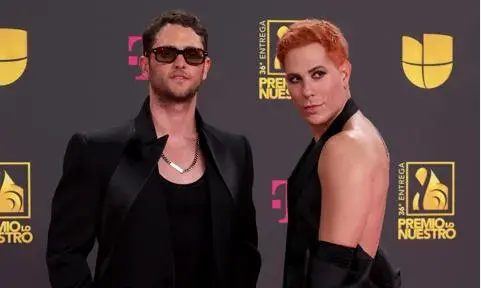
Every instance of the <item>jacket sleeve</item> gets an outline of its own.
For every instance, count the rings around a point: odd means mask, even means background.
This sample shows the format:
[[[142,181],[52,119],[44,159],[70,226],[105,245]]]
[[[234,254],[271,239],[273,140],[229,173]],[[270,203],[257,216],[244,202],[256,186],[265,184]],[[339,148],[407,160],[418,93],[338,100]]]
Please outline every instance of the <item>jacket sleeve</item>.
[[[234,266],[235,287],[252,288],[256,287],[261,265],[261,257],[258,248],[258,234],[256,220],[256,210],[253,201],[253,191],[254,171],[251,147],[247,139],[244,136],[245,146],[245,162],[243,176],[243,188],[239,200],[238,210],[236,214],[236,225],[237,235],[235,235],[235,259]]]
[[[96,223],[99,199],[98,185],[94,168],[90,163],[86,137],[79,134],[74,134],[69,142],[64,156],[63,171],[52,200],[51,207],[51,216],[48,234],[46,258],[51,288],[62,288],[66,287],[87,288],[93,287],[91,272],[86,259],[93,247],[95,239]]]

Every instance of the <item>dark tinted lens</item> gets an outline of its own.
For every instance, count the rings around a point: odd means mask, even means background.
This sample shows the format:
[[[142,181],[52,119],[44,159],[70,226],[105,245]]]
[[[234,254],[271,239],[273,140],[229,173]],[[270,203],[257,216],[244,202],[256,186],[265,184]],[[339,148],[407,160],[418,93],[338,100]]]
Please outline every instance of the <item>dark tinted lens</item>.
[[[153,52],[155,55],[156,60],[160,62],[173,62],[175,59],[177,55],[177,51],[176,48],[172,47],[161,47],[154,49]]]
[[[184,49],[184,55],[183,55],[187,63],[192,64],[199,64],[203,63],[204,59],[204,53],[202,49],[196,48],[189,48],[191,47]]]

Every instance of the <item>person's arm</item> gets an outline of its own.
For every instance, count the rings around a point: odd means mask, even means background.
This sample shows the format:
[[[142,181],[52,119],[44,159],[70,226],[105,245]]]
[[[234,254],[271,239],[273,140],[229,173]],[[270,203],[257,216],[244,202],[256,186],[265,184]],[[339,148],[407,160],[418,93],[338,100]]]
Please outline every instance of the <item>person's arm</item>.
[[[98,183],[96,183],[96,176],[90,164],[86,138],[77,133],[70,140],[64,157],[63,172],[52,200],[50,225],[49,225],[46,257],[51,288],[65,288],[69,287],[84,288],[89,288],[93,287],[91,272],[87,262],[87,257],[94,245],[97,215],[97,206],[99,202]]]
[[[261,265],[261,257],[258,248],[258,236],[256,220],[256,210],[253,201],[253,191],[254,171],[251,147],[247,139],[245,137],[245,162],[242,181],[243,187],[240,193],[238,206],[236,214],[237,222],[236,227],[237,233],[235,241],[235,273],[234,287],[251,288],[256,287]]]
[[[368,214],[371,209],[372,202],[372,181],[375,176],[375,166],[374,156],[366,147],[364,140],[347,133],[342,133],[333,137],[326,143],[318,163],[318,174],[322,187],[322,202],[318,238],[319,242],[314,256],[313,267],[310,277],[311,287],[322,288],[332,287],[361,287],[351,283],[347,286],[346,281],[349,277],[351,263],[362,232],[366,224]]]

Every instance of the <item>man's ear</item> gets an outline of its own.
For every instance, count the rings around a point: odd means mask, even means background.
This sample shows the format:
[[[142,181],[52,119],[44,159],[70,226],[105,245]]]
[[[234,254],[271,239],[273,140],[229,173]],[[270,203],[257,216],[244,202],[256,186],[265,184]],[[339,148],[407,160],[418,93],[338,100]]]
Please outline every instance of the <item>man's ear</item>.
[[[341,73],[343,84],[343,86],[346,90],[348,86],[349,88],[350,74],[351,76],[352,67],[351,63],[346,59],[341,65],[339,68],[339,69]]]
[[[202,80],[205,80],[206,79],[212,63],[211,59],[208,57],[207,56],[203,65],[204,65],[204,66],[202,78]]]
[[[139,67],[141,71],[141,74],[145,80],[149,78],[150,70],[149,62],[149,58],[143,55],[139,57]]]

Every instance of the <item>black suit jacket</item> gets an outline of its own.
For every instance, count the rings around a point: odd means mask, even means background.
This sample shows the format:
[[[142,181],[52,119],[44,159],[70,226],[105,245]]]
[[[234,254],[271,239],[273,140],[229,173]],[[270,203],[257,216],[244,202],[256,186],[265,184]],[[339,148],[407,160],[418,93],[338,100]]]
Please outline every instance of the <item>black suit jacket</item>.
[[[125,287],[106,283],[114,283],[113,278],[121,276],[111,269],[116,253],[123,253],[115,249],[120,233],[130,208],[149,177],[155,169],[169,135],[157,139],[154,128],[147,99],[137,117],[124,125],[112,129],[85,134],[76,133],[70,140],[64,157],[63,172],[52,201],[51,220],[48,233],[47,260],[50,281],[53,288],[79,287],[83,288],[100,287]],[[209,173],[208,183],[210,194],[214,253],[217,279],[222,287],[255,287],[260,269],[261,261],[257,246],[256,214],[252,199],[253,173],[253,163],[250,145],[245,137],[223,132],[203,122],[196,110],[196,123],[204,150],[213,162],[215,173]],[[168,221],[161,220],[157,229],[166,230],[154,249],[163,249],[164,255],[171,255],[172,249],[168,232]],[[155,287],[175,287],[173,269],[158,271],[158,281]],[[92,277],[86,259],[93,247],[95,240],[98,240],[98,251],[94,278]],[[145,287],[146,283],[155,283],[147,278],[127,287]],[[173,265],[173,258],[160,259],[164,265]],[[153,265],[150,263],[138,263],[138,265]],[[158,216],[166,211],[157,211]],[[158,209],[164,209],[161,204]]]

